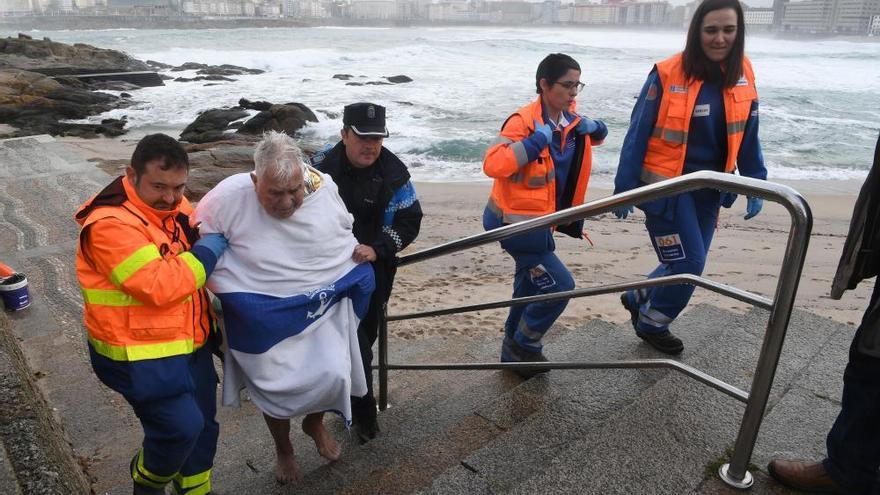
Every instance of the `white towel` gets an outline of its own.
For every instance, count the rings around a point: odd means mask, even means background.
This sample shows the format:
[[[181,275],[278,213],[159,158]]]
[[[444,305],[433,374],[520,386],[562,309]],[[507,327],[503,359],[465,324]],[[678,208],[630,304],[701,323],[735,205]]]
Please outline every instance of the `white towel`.
[[[363,396],[367,390],[357,338],[357,327],[368,306],[374,283],[373,272],[369,264],[358,265],[350,259],[357,242],[351,232],[352,218],[346,209],[331,178],[322,174],[320,187],[305,198],[301,207],[290,218],[278,219],[268,215],[259,203],[250,174],[237,174],[222,181],[199,202],[194,215],[202,233],[221,232],[229,241],[229,247],[222,255],[208,281],[208,287],[222,302],[227,348],[224,362],[223,405],[238,405],[240,389],[247,386],[254,404],[271,417],[284,418],[328,410],[339,412],[349,423],[351,419],[350,395]]]

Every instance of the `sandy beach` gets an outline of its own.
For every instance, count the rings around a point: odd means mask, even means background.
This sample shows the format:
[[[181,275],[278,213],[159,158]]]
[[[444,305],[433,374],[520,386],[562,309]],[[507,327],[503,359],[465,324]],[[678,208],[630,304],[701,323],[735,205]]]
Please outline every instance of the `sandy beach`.
[[[814,214],[812,237],[798,293],[797,308],[852,325],[858,324],[873,287],[872,281],[865,282],[838,301],[830,299],[828,295],[849,225],[852,208],[861,186],[859,181],[788,181],[787,184],[805,196]],[[510,298],[513,260],[494,243],[469,250],[403,267],[399,270],[389,309],[391,315]],[[743,220],[745,200],[740,197],[731,209],[722,209],[704,277],[773,298],[790,222],[789,214],[779,205],[767,202],[760,215],[748,221]],[[645,230],[643,214],[638,210],[635,215],[621,221],[609,214],[586,220],[585,227],[594,245],[557,234],[557,253],[570,269],[579,288],[640,279],[656,266],[657,260]],[[481,232],[481,214],[492,183],[487,180],[479,182],[417,182],[416,186],[425,215],[419,237],[403,254],[410,253]],[[505,309],[391,323],[389,329],[397,338],[414,339],[427,335],[453,336],[477,332],[500,333],[506,313]],[[575,328],[594,318],[620,323],[629,318],[615,294],[572,300],[557,324]],[[101,139],[57,138],[83,157],[99,166],[102,161],[127,159],[136,141],[132,136],[119,139]],[[747,311],[746,304],[697,288],[691,303],[707,302],[726,309]],[[610,184],[595,180],[588,190],[587,200],[611,195]]]

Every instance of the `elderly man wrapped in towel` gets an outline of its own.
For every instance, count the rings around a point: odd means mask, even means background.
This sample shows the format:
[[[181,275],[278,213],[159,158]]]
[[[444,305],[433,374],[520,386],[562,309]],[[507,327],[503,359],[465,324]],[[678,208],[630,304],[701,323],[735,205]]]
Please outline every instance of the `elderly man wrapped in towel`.
[[[301,478],[289,435],[291,417],[306,414],[301,427],[314,441],[320,455],[330,460],[339,459],[340,447],[322,424],[324,411],[335,411],[351,423],[351,396],[363,396],[367,389],[358,346],[357,330],[360,319],[366,313],[375,278],[369,263],[358,264],[351,258],[357,242],[351,231],[353,222],[331,178],[304,165],[301,151],[287,135],[270,131],[257,146],[254,154],[255,172],[234,175],[223,180],[200,201],[194,215],[202,233],[222,233],[230,242],[207,284],[222,304],[228,349],[224,358],[223,405],[237,405],[241,389],[247,387],[254,404],[261,410],[274,441],[277,455],[276,478],[281,484]]]

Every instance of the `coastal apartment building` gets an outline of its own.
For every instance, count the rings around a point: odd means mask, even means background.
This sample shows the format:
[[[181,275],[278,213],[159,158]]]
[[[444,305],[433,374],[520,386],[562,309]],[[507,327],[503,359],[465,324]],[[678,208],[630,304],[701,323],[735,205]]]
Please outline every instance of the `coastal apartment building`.
[[[865,35],[869,33],[873,15],[880,15],[880,0],[804,0],[786,4],[781,25],[782,31],[815,34],[838,34]]]
[[[752,8],[744,10],[744,22],[749,29],[756,29],[762,31],[770,31],[773,27],[775,14],[773,8]]]
[[[873,15],[872,17],[871,26],[869,32],[869,36],[880,36],[880,15]]]

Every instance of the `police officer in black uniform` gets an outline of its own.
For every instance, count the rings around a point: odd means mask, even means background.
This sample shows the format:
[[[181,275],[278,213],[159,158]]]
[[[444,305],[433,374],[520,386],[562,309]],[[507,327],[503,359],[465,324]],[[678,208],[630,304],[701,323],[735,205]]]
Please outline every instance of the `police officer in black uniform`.
[[[342,140],[331,149],[316,156],[312,162],[318,169],[332,177],[347,208],[354,218],[353,233],[359,243],[353,254],[354,262],[371,262],[375,272],[377,286],[371,298],[369,310],[358,329],[360,350],[368,386],[368,393],[363,397],[352,397],[353,422],[363,443],[375,437],[379,430],[376,404],[372,383],[372,347],[378,336],[378,320],[383,305],[389,298],[396,269],[396,254],[412,242],[419,234],[422,212],[406,166],[391,152],[381,145],[388,134],[385,122],[385,107],[370,103],[356,103],[344,107]]]

